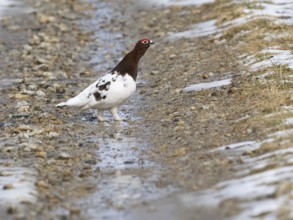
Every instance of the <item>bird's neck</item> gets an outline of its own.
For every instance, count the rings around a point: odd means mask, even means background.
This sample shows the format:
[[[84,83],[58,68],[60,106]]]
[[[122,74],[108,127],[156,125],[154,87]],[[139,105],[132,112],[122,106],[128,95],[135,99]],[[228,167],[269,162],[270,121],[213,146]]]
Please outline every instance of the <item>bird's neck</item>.
[[[125,56],[112,71],[112,72],[116,71],[117,72],[121,75],[129,74],[135,81],[137,77],[138,68],[138,64],[141,57],[145,54],[146,50],[138,50],[135,48],[127,54]]]

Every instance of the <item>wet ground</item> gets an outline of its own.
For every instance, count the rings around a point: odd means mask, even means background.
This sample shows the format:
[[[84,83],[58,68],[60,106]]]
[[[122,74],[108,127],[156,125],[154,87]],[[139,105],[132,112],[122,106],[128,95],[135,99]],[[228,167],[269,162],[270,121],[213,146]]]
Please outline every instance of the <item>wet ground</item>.
[[[253,176],[245,177],[263,170],[262,157],[250,158],[264,144],[270,143],[271,139],[267,139],[266,125],[237,123],[258,113],[246,107],[255,104],[242,94],[251,89],[242,86],[249,78],[245,78],[248,70],[236,57],[240,52],[235,49],[236,42],[208,36],[219,32],[215,25],[222,7],[226,10],[224,3],[197,4],[190,6],[178,5],[153,7],[153,3],[125,1],[74,1],[66,0],[42,1],[28,0],[17,6],[5,6],[5,12],[2,16],[0,38],[1,56],[0,83],[2,92],[0,118],[0,187],[1,211],[0,218],[5,219],[197,219],[226,219],[239,214],[249,219],[243,210],[249,209],[258,201],[268,202],[265,198],[282,199],[274,194],[274,178],[269,181],[271,188],[257,188],[260,183],[250,182]],[[75,95],[102,74],[111,69],[135,43],[141,37],[151,37],[156,43],[149,50],[141,62],[136,93],[119,111],[124,119],[121,123],[114,122],[110,114],[106,115],[107,122],[98,123],[95,110],[81,112],[71,109],[56,109],[55,104]],[[242,199],[236,187],[248,187],[249,198]],[[198,29],[192,32],[198,37],[186,37],[186,30],[199,22]],[[281,175],[286,167],[276,171],[282,181],[289,181],[287,174]],[[268,216],[270,212],[261,210],[254,216]],[[255,190],[272,192],[268,195],[261,193],[254,197]],[[250,166],[251,161],[259,163],[257,168]],[[269,174],[264,173],[261,177],[269,179]]]

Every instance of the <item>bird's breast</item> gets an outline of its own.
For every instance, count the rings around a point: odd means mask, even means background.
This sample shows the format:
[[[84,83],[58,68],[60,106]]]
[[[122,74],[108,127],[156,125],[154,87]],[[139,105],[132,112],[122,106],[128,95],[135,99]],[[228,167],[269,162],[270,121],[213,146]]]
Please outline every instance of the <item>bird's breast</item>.
[[[119,75],[115,81],[112,81],[103,99],[98,103],[97,107],[102,109],[112,108],[110,107],[118,106],[122,104],[135,92],[136,88],[136,83],[133,79],[132,77],[127,74],[123,75],[125,76]]]

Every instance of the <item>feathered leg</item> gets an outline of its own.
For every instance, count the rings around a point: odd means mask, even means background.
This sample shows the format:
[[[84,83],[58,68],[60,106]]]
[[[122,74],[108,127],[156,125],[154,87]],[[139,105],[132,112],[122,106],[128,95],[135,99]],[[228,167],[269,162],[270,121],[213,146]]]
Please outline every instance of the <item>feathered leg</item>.
[[[106,120],[104,118],[103,115],[103,110],[98,110],[98,121],[102,122]]]
[[[114,107],[110,109],[110,111],[116,121],[121,121],[121,119],[119,115],[118,114],[118,108],[116,107]]]

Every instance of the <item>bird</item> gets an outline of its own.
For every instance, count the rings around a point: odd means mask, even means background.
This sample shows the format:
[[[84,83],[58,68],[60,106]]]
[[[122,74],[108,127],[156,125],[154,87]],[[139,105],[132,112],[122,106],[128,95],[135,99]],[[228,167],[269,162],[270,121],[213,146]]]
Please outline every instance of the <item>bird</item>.
[[[135,92],[136,88],[136,82],[138,70],[138,65],[141,58],[149,48],[151,44],[155,44],[152,40],[148,38],[143,38],[138,41],[133,49],[124,56],[124,57],[112,70],[96,80],[95,82],[90,85],[77,95],[64,102],[57,104],[56,107],[75,107],[81,110],[85,110],[93,108],[98,110],[98,121],[102,122],[105,121],[103,114],[104,110],[109,110],[111,113],[115,121],[121,121],[121,118],[118,113],[118,108],[125,102],[129,99],[131,95]]]

